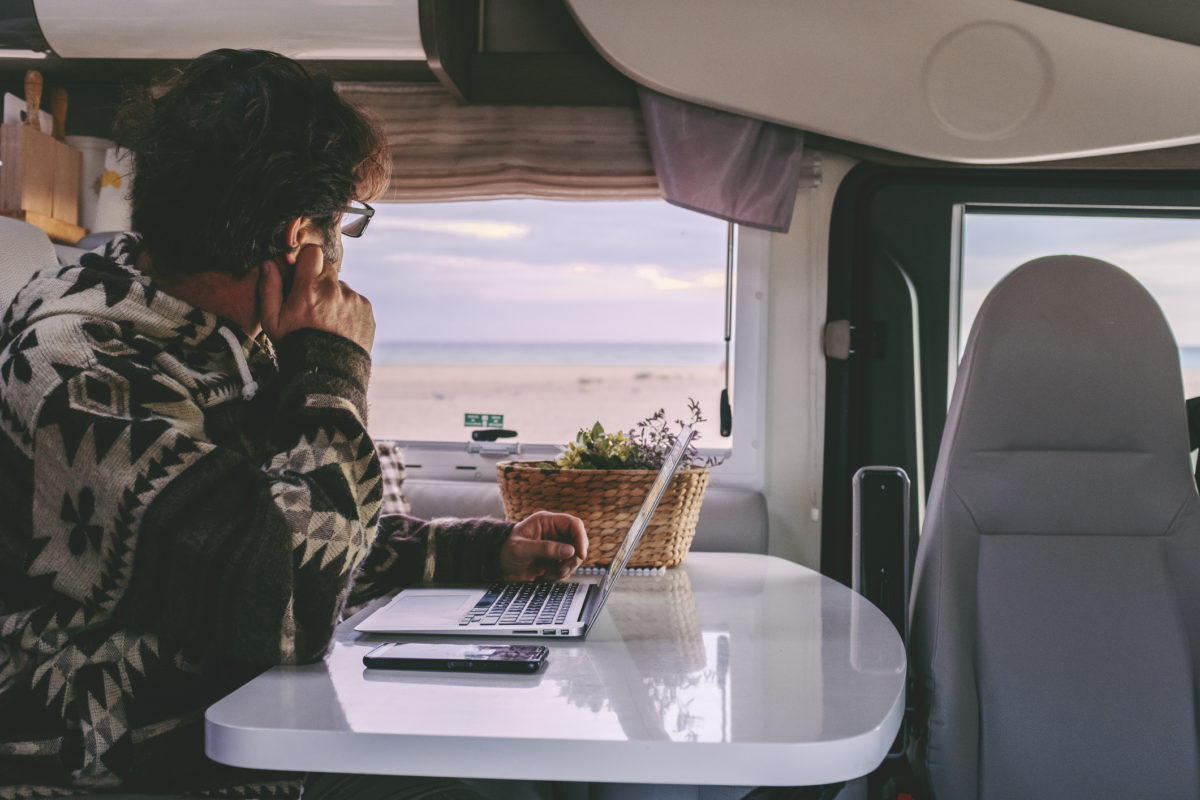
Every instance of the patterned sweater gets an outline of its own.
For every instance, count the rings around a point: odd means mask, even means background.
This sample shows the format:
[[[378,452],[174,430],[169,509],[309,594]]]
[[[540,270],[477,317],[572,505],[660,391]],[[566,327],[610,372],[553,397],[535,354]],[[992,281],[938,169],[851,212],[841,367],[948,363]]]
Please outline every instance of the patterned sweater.
[[[33,783],[63,786],[177,789],[244,781],[242,772],[219,767],[203,758],[202,715],[206,706],[268,666],[321,659],[346,602],[361,603],[403,584],[432,579],[475,580],[494,576],[511,524],[484,520],[428,523],[402,516],[380,517],[380,464],[364,426],[369,355],[345,338],[314,330],[294,331],[273,346],[264,335],[250,340],[233,323],[163,293],[134,267],[139,240],[128,235],[72,266],[40,272],[22,290],[0,322],[0,784]]]

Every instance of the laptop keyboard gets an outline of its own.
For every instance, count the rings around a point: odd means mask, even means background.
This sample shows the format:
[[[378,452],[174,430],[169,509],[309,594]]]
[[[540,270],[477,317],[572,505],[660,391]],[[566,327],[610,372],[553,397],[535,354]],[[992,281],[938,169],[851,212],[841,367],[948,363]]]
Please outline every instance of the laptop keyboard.
[[[501,582],[490,587],[485,595],[460,619],[459,626],[477,623],[483,625],[558,625],[564,623],[573,598],[580,584],[576,582]]]

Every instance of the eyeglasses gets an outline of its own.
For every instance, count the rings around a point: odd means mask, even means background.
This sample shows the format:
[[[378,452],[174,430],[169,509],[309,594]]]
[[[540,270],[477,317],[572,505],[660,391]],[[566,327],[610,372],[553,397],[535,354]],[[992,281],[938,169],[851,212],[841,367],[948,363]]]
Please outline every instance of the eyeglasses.
[[[341,234],[353,238],[357,238],[362,236],[375,212],[374,208],[365,203],[354,205],[342,209]]]

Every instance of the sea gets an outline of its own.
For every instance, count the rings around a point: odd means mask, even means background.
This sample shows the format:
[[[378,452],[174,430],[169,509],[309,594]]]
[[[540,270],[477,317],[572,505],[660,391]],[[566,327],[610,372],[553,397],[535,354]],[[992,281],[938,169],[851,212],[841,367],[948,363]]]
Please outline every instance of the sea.
[[[429,364],[624,365],[675,364],[686,365],[721,364],[725,356],[725,342],[707,343],[543,342],[384,342],[375,344],[371,354],[376,364]]]
[[[376,343],[373,349],[373,359],[379,364],[527,364],[564,365],[587,364],[626,365],[651,364],[722,364],[725,355],[724,342],[713,343],[513,342],[388,342]],[[1200,370],[1200,347],[1179,347],[1182,370]]]

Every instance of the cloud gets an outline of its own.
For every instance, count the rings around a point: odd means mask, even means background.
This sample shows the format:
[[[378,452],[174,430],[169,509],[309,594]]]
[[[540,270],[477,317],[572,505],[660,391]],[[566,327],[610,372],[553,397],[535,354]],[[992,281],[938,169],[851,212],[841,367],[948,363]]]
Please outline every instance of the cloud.
[[[547,303],[579,303],[618,298],[628,290],[629,280],[615,275],[611,266],[576,261],[554,264],[532,264],[516,259],[487,258],[462,254],[427,252],[401,252],[390,254],[378,260],[397,267],[374,271],[370,279],[375,291],[415,291],[419,296],[426,293],[451,294],[461,297],[485,297],[494,302],[524,302],[534,300]]]
[[[581,203],[500,200],[469,204],[381,205],[365,238],[345,240],[345,279],[374,303],[378,341],[418,338],[428,340],[530,340],[545,335],[572,339],[675,340],[707,338],[710,328],[718,339],[722,320],[726,223],[661,203]]]
[[[369,295],[395,292],[486,297],[495,302],[564,303],[588,308],[607,301],[627,305],[646,301],[664,291],[671,293],[675,301],[691,304],[722,290],[724,286],[724,273],[716,270],[682,278],[659,265],[569,261],[547,264],[532,264],[517,259],[487,258],[470,255],[432,252],[396,252],[374,259],[382,268],[360,272],[352,284]]]
[[[655,289],[662,290],[675,290],[691,288],[693,284],[688,281],[664,275],[660,267],[641,267],[634,270],[634,277],[648,284]]]
[[[434,266],[462,272],[467,271],[487,272],[495,277],[505,273],[515,277],[531,271],[540,272],[544,271],[544,267],[531,265],[521,261],[492,259],[468,255],[421,252],[400,252],[386,255],[380,260],[392,263],[420,266]]]
[[[659,265],[634,265],[615,263],[593,263],[576,261],[555,264],[533,263],[512,259],[498,259],[459,254],[422,252],[394,252],[376,259],[381,262],[417,266],[430,266],[460,273],[486,273],[489,277],[512,281],[528,278],[537,283],[571,278],[581,280],[626,281],[625,289],[630,288],[627,281],[630,276],[647,283],[653,288],[666,290],[723,288],[725,284],[725,273],[714,270],[702,273],[689,278],[674,277]]]
[[[669,291],[699,288],[707,289],[724,287],[725,277],[723,273],[712,271],[703,273],[690,280],[671,276],[665,273],[660,266],[642,266],[634,269],[632,276],[650,285],[653,289]]]
[[[1163,310],[1180,345],[1200,346],[1200,317],[1194,310],[1200,303],[1200,282],[1197,278],[1200,265],[1200,227],[1197,220],[1174,218],[1102,217],[1009,217],[998,216],[970,221],[974,231],[986,231],[987,236],[969,242],[962,302],[964,321],[972,319],[987,290],[1007,272],[1029,259],[1053,253],[1073,253],[1102,259],[1128,271],[1152,293]]]
[[[386,217],[377,220],[374,226],[387,229],[400,229],[489,240],[518,239],[528,236],[531,230],[529,225],[519,223],[499,221],[459,219],[442,220],[423,218]]]

